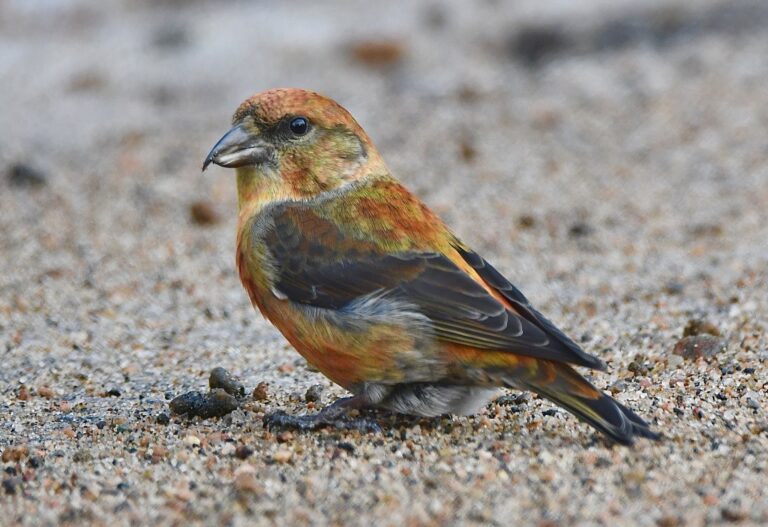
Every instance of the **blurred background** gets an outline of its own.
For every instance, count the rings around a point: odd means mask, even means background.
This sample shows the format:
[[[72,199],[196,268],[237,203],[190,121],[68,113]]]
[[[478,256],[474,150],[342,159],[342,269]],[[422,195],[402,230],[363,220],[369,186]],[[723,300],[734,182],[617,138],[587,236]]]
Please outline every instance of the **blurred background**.
[[[324,379],[308,371],[279,335],[252,311],[234,273],[235,187],[232,172],[214,167],[201,176],[203,156],[227,129],[236,106],[250,94],[273,87],[299,87],[320,91],[348,108],[377,144],[395,174],[430,205],[467,241],[515,282],[540,309],[612,367],[599,384],[688,446],[671,479],[650,490],[628,476],[617,498],[610,483],[594,490],[594,508],[571,503],[567,496],[584,483],[576,475],[554,490],[544,480],[515,488],[480,482],[492,518],[503,524],[529,491],[543,501],[532,517],[544,521],[550,506],[570,522],[606,520],[599,506],[615,497],[614,517],[650,512],[648,522],[679,518],[683,524],[751,516],[756,523],[768,519],[759,473],[766,454],[752,456],[749,470],[730,479],[728,455],[749,459],[753,430],[765,430],[765,390],[768,235],[768,3],[758,0],[559,0],[395,1],[0,0],[0,341],[0,390],[9,401],[25,385],[87,409],[75,414],[35,397],[0,422],[0,446],[22,436],[37,444],[68,426],[92,427],[103,417],[164,408],[164,394],[198,386],[211,367],[222,363],[253,385],[264,379],[283,397],[274,405],[298,404],[292,394]],[[721,360],[731,370],[686,368],[670,352],[691,320],[708,320],[730,351]],[[542,434],[570,444],[560,421],[516,440],[540,445]],[[627,467],[615,458],[593,476],[609,482]],[[396,491],[422,506],[424,486]],[[452,504],[451,514],[472,518],[468,504]],[[559,457],[536,460],[560,475]],[[90,488],[118,484],[91,473]],[[126,482],[141,476],[140,463],[127,470]],[[512,466],[528,454],[512,451]],[[120,397],[98,398],[114,388]],[[713,453],[702,465],[698,451]],[[139,516],[145,522],[154,512],[147,508]],[[589,432],[578,428],[578,446]],[[727,376],[752,369],[737,381]]]

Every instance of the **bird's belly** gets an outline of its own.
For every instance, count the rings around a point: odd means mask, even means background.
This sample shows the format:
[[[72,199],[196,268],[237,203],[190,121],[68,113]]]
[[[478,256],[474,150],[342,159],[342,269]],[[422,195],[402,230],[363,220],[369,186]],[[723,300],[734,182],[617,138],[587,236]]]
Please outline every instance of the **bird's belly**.
[[[431,338],[420,333],[418,328],[408,327],[396,322],[366,320],[360,316],[348,321],[340,312],[307,306],[273,297],[263,302],[254,302],[302,356],[312,365],[333,381],[347,389],[353,389],[363,383],[380,383],[391,384],[438,379],[445,374],[446,366],[442,361]]]

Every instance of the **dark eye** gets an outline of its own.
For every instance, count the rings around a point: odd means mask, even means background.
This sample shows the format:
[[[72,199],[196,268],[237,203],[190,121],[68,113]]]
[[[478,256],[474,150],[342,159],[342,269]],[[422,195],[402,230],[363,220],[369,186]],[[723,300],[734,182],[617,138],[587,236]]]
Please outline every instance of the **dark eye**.
[[[309,128],[309,123],[307,119],[303,117],[295,117],[290,121],[289,126],[290,130],[294,135],[301,136],[306,134]]]

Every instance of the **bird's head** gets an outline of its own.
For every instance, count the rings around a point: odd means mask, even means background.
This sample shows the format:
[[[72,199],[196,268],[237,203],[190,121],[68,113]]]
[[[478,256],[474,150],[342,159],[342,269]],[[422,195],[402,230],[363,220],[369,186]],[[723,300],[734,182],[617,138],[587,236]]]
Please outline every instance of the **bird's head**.
[[[253,96],[242,103],[233,116],[233,126],[214,146],[204,161],[203,170],[212,163],[223,167],[238,168],[238,179],[253,178],[252,184],[279,184],[291,195],[306,197],[339,187],[345,183],[363,177],[379,164],[383,165],[380,156],[364,131],[347,110],[331,99],[314,92],[297,89],[273,89]]]

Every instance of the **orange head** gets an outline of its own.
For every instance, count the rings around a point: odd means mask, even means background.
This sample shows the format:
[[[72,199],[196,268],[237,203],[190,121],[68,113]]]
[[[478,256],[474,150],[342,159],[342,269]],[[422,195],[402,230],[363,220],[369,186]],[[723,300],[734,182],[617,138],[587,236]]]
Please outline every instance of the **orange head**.
[[[203,170],[212,163],[225,167],[242,168],[253,178],[272,180],[278,178],[288,193],[298,196],[310,196],[338,187],[346,182],[360,178],[370,172],[366,167],[384,166],[379,155],[366,133],[349,113],[336,102],[315,92],[289,88],[268,90],[253,96],[242,103],[233,116],[233,128],[222,137],[205,159]]]

